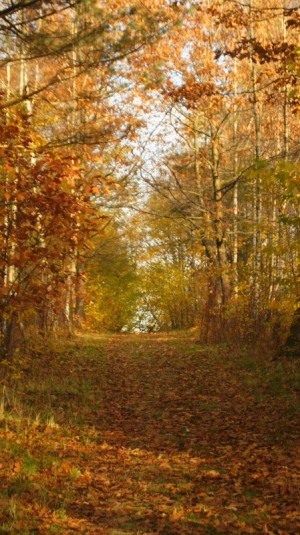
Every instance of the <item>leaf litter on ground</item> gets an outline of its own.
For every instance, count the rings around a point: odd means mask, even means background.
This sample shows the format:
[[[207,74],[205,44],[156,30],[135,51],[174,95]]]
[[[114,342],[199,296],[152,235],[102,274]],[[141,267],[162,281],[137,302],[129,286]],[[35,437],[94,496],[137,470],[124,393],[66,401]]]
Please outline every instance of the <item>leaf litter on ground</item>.
[[[203,347],[195,343],[189,334],[82,336],[59,351],[52,350],[39,356],[15,387],[16,406],[8,407],[0,422],[0,470],[1,476],[0,533],[15,533],[160,534],[295,534],[300,532],[299,495],[300,482],[299,429],[299,406],[297,402],[297,364],[280,364],[280,370],[263,360],[231,354],[225,347]],[[279,379],[283,372],[286,380]]]

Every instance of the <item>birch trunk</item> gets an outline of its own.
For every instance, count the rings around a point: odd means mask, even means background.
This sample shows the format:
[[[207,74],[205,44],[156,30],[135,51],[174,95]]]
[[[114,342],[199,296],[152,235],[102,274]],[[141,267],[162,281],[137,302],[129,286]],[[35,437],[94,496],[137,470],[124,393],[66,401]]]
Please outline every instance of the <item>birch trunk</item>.
[[[238,291],[238,213],[239,209],[238,194],[238,182],[235,182],[233,190],[233,293],[235,297],[237,297]],[[238,128],[237,105],[236,101],[237,95],[237,61],[235,57],[234,62],[234,94],[233,125],[234,167],[234,176],[237,177],[238,165],[237,141],[238,139]]]
[[[218,276],[220,284],[220,294],[219,298],[220,304],[224,305],[228,303],[230,297],[231,291],[230,277],[228,271],[228,262],[225,244],[224,215],[223,210],[221,190],[222,183],[219,174],[219,165],[218,140],[213,133],[212,138],[212,146],[211,150],[212,158],[212,175],[213,185],[214,207],[214,211],[213,218],[214,216],[215,239],[216,253],[217,267],[219,274]]]
[[[253,188],[253,273],[254,275],[253,280],[254,284],[253,305],[254,316],[257,320],[258,315],[260,294],[261,257],[261,234],[262,212],[261,181],[260,171],[257,170]],[[253,18],[254,0],[249,0],[249,17],[250,19],[249,30],[251,45],[250,57],[251,79],[251,87],[253,106],[252,110],[254,122],[254,132],[255,158],[256,162],[259,162],[261,155],[261,139],[257,80],[257,66],[255,61],[253,43],[256,36]]]
[[[76,258],[77,252],[75,245],[75,250],[70,251],[69,268],[66,284],[65,309],[65,317],[68,333],[71,337],[73,333],[74,317],[74,281],[76,277],[77,268],[76,267]],[[78,52],[76,47],[74,44],[71,54],[72,69],[73,73],[71,91],[72,105],[70,127],[70,138],[75,140],[77,135],[77,130],[78,126],[77,121],[77,83],[76,78],[77,74]],[[76,35],[77,29],[76,13],[74,13],[74,20],[72,24],[72,29],[73,37]],[[74,164],[74,159],[71,163]]]
[[[287,81],[284,86],[283,105],[282,114],[283,112],[283,157],[284,161],[288,161],[289,147],[290,132],[289,121],[289,104],[288,99],[289,89]],[[280,207],[278,214],[278,243],[279,251],[283,251],[284,239],[284,227],[280,220],[280,216],[284,213],[285,207],[285,202]],[[284,276],[284,267],[285,263],[283,254],[279,252],[277,266],[277,276],[280,282]],[[284,44],[287,44],[287,32],[284,13],[286,5],[286,0],[283,5],[282,16],[282,36]],[[287,76],[287,70],[286,65],[284,71],[285,76]]]

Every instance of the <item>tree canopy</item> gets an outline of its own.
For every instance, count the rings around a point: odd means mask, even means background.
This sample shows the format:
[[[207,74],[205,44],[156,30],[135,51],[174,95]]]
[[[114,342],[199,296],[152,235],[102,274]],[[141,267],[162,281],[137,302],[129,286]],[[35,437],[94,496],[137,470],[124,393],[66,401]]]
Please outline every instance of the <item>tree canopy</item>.
[[[273,0],[267,7],[259,0],[238,3],[231,1],[180,2],[161,0],[140,2],[83,0],[46,2],[44,1],[2,2],[0,13],[1,139],[1,330],[6,354],[34,329],[43,335],[59,328],[70,332],[92,313],[98,317],[98,328],[118,330],[144,324],[150,329],[178,329],[198,327],[200,336],[210,341],[228,339],[238,332],[241,340],[275,339],[283,339],[299,296],[299,118],[298,107],[299,47],[299,9],[293,2]]]

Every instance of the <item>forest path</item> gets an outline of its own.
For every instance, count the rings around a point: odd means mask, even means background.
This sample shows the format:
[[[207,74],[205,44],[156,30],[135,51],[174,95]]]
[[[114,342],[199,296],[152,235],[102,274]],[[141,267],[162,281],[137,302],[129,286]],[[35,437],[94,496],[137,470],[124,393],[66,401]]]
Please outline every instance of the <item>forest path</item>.
[[[0,533],[39,533],[44,535],[54,533],[77,533],[107,535],[202,534],[207,535],[222,534],[239,535],[244,533],[286,535],[300,533],[299,494],[300,483],[299,407],[296,403],[297,388],[291,389],[290,376],[300,370],[295,363],[273,363],[247,355],[235,355],[224,347],[202,346],[194,342],[191,335],[171,334],[96,336],[82,336],[58,352],[51,351],[35,360],[19,388],[19,394],[35,414],[41,414],[41,421],[21,422],[7,418],[0,429],[1,440],[0,467],[2,471],[0,507]],[[43,413],[50,415],[43,424]]]
[[[248,387],[247,380],[252,376],[245,369],[241,370],[237,361],[225,348],[201,346],[182,334],[181,338],[175,335],[117,336],[111,339],[106,348],[109,364],[109,370],[104,417],[111,442],[116,437],[119,444],[131,447],[140,447],[160,451],[217,452],[222,448],[244,449],[251,444],[258,443],[262,446],[271,447],[293,441],[295,419],[293,414],[288,418],[285,404],[275,402],[270,390],[269,395],[262,397],[258,384],[254,390]]]
[[[107,362],[106,390],[100,414],[95,415],[94,425],[102,427],[102,443],[99,454],[93,459],[92,470],[97,489],[92,524],[98,533],[102,524],[105,533],[118,534],[127,533],[153,534],[230,533],[296,533],[300,531],[300,516],[297,512],[299,473],[299,429],[296,416],[289,407],[290,399],[284,401],[272,389],[255,382],[256,366],[247,361],[241,369],[237,360],[224,348],[202,347],[185,335],[114,335],[107,344],[105,351]]]

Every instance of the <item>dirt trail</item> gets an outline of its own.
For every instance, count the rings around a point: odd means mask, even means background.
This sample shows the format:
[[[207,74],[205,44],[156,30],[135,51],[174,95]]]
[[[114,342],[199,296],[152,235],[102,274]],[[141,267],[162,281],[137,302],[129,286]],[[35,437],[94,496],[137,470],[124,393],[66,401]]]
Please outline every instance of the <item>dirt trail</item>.
[[[274,407],[268,407],[268,402],[258,402],[245,391],[237,374],[233,374],[233,367],[230,363],[230,355],[227,351],[220,349],[201,348],[195,344],[185,345],[184,340],[170,341],[164,336],[151,336],[139,337],[114,337],[106,349],[109,359],[109,382],[106,397],[105,417],[109,430],[117,433],[118,441],[123,440],[124,445],[131,447],[142,447],[161,450],[201,451],[203,448],[214,451],[223,445],[237,447],[256,442],[269,447],[281,443],[292,442],[295,437],[295,418],[286,414],[285,407],[276,407],[276,413],[273,412]]]
[[[134,534],[214,534],[218,533],[239,534],[244,533],[293,534],[300,533],[299,494],[299,449],[297,417],[280,403],[271,405],[267,397],[259,400],[242,384],[240,375],[234,372],[229,353],[223,349],[202,348],[185,339],[156,335],[142,336],[115,336],[107,343],[106,352],[108,360],[107,387],[102,408],[95,415],[94,425],[102,427],[102,442],[97,448],[96,456],[89,462],[92,484],[81,489],[82,495],[87,494],[72,510],[81,516],[88,516],[87,533]]]
[[[300,533],[300,484],[299,411],[296,363],[269,363],[246,355],[238,357],[222,347],[204,347],[194,342],[191,335],[170,334],[102,336],[87,335],[43,353],[33,361],[19,386],[18,398],[37,419],[23,418],[9,413],[0,420],[0,533],[40,534],[147,535],[213,535],[220,534],[295,535]]]

